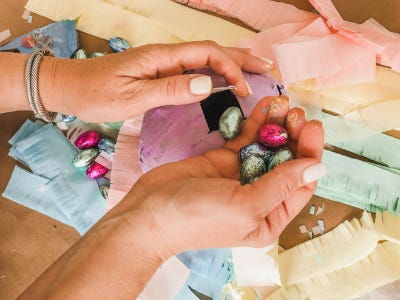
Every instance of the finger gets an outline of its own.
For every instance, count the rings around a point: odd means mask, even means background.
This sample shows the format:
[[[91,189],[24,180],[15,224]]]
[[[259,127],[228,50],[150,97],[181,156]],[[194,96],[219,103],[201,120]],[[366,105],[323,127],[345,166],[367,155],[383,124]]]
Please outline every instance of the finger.
[[[221,46],[211,41],[204,41],[202,42],[193,42],[170,45],[151,45],[144,49],[139,49],[141,57],[140,62],[147,71],[145,73],[153,78],[163,77],[173,75],[179,75],[185,70],[197,69],[209,66],[216,73],[224,77],[229,84],[238,87],[234,92],[243,97],[249,95],[249,91],[241,70],[240,65],[249,65],[248,71],[257,72],[264,68],[265,62],[251,55],[235,51],[234,58],[241,57],[242,62],[239,64],[229,55],[225,52]],[[138,71],[132,70],[133,77],[138,77],[143,75]],[[256,68],[257,62],[263,66]],[[135,52],[131,51],[132,55]]]
[[[273,123],[282,126],[285,124],[285,120],[287,115],[289,111],[289,100],[287,96],[281,95],[283,96],[278,96],[273,98],[271,102],[270,108],[267,117],[267,123]]]
[[[287,199],[274,208],[265,218],[261,220],[259,226],[248,235],[245,239],[246,246],[255,247],[264,247],[271,244],[276,241],[281,233],[290,222],[290,221],[294,219],[307,203],[312,196],[317,183],[313,183],[313,188],[306,186],[300,188]]]
[[[224,48],[234,50],[248,54],[251,54],[252,50],[251,48],[247,48],[235,47],[226,47]]]
[[[212,87],[212,82],[209,76],[194,74],[187,75],[180,75],[151,80],[144,80],[133,82],[133,90],[137,91],[134,95],[134,104],[137,108],[139,106],[141,111],[146,111],[151,108],[166,105],[178,105],[198,102],[206,98],[210,95]],[[140,84],[140,88],[136,85]]]
[[[305,112],[302,108],[298,107],[295,107],[290,110],[286,118],[285,127],[287,129],[289,137],[289,147],[295,155],[297,152],[297,143],[301,132],[303,128],[307,121],[306,122],[306,117]]]
[[[268,113],[271,102],[273,98],[268,96],[259,101],[248,118],[244,123],[241,131],[238,137],[235,138],[235,139],[227,141],[224,147],[232,151],[237,152],[243,147],[256,141],[257,139],[258,132],[262,126],[266,123]]]
[[[269,60],[252,55],[243,51],[239,51],[240,48],[221,48],[227,54],[239,65],[242,70],[253,73],[257,73],[261,74],[265,73],[273,68],[273,61]]]
[[[267,173],[251,184],[243,185],[237,192],[237,197],[242,197],[242,201],[249,201],[249,204],[254,211],[260,217],[265,217],[274,209],[293,194],[300,188],[308,184],[317,180],[325,175],[327,168],[316,159],[312,158],[304,158],[302,159],[296,159],[277,166],[271,171]]]
[[[323,151],[324,141],[324,135],[322,123],[319,121],[314,120],[306,123],[302,129],[300,133],[297,145],[297,149],[296,156],[298,158],[315,158],[321,160],[322,155]]]

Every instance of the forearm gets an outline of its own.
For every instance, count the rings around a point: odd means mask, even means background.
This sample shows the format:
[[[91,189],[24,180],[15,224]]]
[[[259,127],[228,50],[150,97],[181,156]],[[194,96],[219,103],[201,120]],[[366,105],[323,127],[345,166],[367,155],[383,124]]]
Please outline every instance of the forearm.
[[[25,65],[29,55],[13,53],[0,52],[0,64],[1,68],[0,77],[0,113],[15,111],[31,110],[30,109],[25,89]],[[49,57],[44,57],[40,65],[39,72],[39,94],[46,109],[50,111],[58,111],[62,108],[58,91],[61,90],[62,80],[62,76],[57,69],[61,69],[58,66],[61,60]]]
[[[163,261],[154,252],[151,237],[151,224],[141,214],[137,214],[132,222],[125,221],[124,217],[119,216],[101,221],[62,256],[35,282],[18,299],[130,299],[134,299],[142,290],[147,282]]]

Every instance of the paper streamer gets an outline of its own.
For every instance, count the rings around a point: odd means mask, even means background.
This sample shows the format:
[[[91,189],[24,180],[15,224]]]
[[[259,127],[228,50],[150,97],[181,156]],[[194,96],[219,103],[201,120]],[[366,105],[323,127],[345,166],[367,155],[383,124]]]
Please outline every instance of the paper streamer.
[[[377,213],[375,223],[374,223],[370,214],[364,212],[360,220],[354,219],[350,222],[346,221],[325,235],[306,242],[283,252],[279,256],[279,261],[284,287],[278,290],[266,299],[347,299],[364,294],[380,286],[400,279],[400,272],[390,265],[395,260],[397,265],[400,248],[400,218],[387,212]],[[381,240],[387,240],[382,244],[377,244]]]
[[[251,36],[253,32],[219,18],[202,13],[169,1],[160,0],[138,1],[134,0],[128,1],[113,1],[91,0],[84,1],[74,0],[56,0],[49,2],[45,0],[29,0],[26,9],[54,20],[69,19],[77,19],[77,28],[84,32],[106,39],[116,36],[120,36],[126,39],[134,46],[138,46],[150,43],[174,43],[186,41],[210,39],[228,46],[233,46],[239,39]]]
[[[400,176],[394,173],[356,159],[353,159],[330,151],[324,150],[322,161],[326,164],[328,170],[326,176],[319,180],[315,194],[322,197],[364,209],[372,212],[386,210],[399,215],[400,211],[399,201],[400,199]]]
[[[11,33],[9,29],[7,29],[1,32],[0,33],[0,43],[1,43],[5,40],[9,38],[11,35]]]
[[[211,12],[237,19],[241,21],[256,30],[263,30],[281,24],[294,23],[314,20],[317,16],[314,14],[297,8],[293,5],[269,0],[249,0],[245,1],[229,0],[174,0],[174,1],[202,10],[211,11]]]

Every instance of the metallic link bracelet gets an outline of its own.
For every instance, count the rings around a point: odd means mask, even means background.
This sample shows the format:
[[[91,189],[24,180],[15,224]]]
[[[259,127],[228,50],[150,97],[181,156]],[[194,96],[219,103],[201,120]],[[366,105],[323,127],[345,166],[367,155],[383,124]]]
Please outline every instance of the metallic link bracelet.
[[[31,55],[28,60],[26,64],[25,73],[25,86],[29,104],[31,109],[34,113],[42,119],[47,122],[52,122],[57,114],[55,113],[46,111],[44,108],[39,95],[38,80],[38,76],[40,63],[44,54],[44,52],[40,50],[35,50]]]

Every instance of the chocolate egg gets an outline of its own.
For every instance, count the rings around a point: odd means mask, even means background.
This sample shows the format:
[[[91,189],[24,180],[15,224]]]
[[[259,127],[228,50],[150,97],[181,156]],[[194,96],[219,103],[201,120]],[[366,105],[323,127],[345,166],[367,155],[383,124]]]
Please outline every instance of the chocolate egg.
[[[91,148],[95,146],[99,143],[101,136],[100,138],[100,134],[94,131],[88,131],[83,133],[76,139],[75,144],[79,149],[82,149]]]
[[[270,162],[268,166],[268,171],[271,171],[273,168],[282,163],[293,159],[293,155],[291,151],[287,148],[286,147],[276,151],[275,153],[271,158]]]
[[[62,122],[67,123],[74,122],[72,121],[76,120],[76,116],[70,115],[68,115],[62,114],[61,117]]]
[[[83,49],[80,49],[76,50],[72,56],[72,58],[77,59],[87,59],[87,52]]]
[[[98,149],[94,148],[91,148],[83,150],[76,155],[72,162],[75,167],[83,167],[88,165],[96,158],[99,153]]]
[[[109,45],[113,52],[122,52],[130,48],[131,48],[131,46],[129,42],[124,39],[120,37],[114,37],[109,40]]]
[[[102,150],[108,153],[109,154],[114,155],[115,151],[115,143],[113,140],[105,138],[102,138],[98,144],[99,151],[100,150]]]
[[[267,124],[263,126],[259,132],[259,142],[268,147],[275,148],[277,148],[282,146],[286,144],[288,140],[288,134],[285,128],[276,124]]]
[[[96,53],[92,53],[87,56],[89,58],[93,58],[105,56],[105,53],[99,52],[94,52]]]
[[[247,184],[252,182],[256,180],[263,175],[266,171],[266,167],[263,159],[253,155],[246,157],[242,164],[240,174],[240,180],[242,184]]]
[[[238,154],[239,156],[240,162],[244,161],[247,156],[253,155],[263,159],[265,163],[266,167],[268,165],[271,157],[274,153],[274,151],[259,143],[254,143],[249,145],[245,146],[240,149]]]
[[[42,49],[44,51],[50,51],[53,45],[53,41],[52,37],[48,36],[38,35],[36,35],[36,46],[38,49]]]
[[[105,200],[107,200],[109,191],[109,186],[107,185],[101,185],[99,189],[101,194]]]
[[[86,174],[89,178],[94,179],[104,176],[109,170],[109,169],[100,164],[96,162],[92,162],[89,166],[87,170],[86,169]]]
[[[221,116],[219,120],[219,130],[224,139],[227,140],[235,138],[239,133],[240,132],[243,120],[243,116],[241,111],[238,107],[232,106],[225,110],[223,114]]]
[[[31,35],[28,35],[24,36],[21,42],[21,45],[26,48],[31,48],[35,47],[36,42],[33,36]]]

